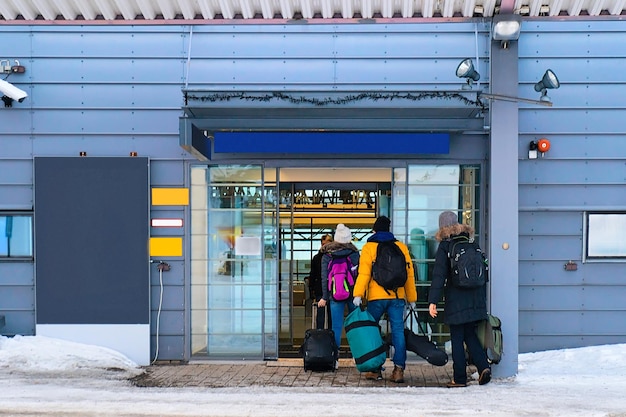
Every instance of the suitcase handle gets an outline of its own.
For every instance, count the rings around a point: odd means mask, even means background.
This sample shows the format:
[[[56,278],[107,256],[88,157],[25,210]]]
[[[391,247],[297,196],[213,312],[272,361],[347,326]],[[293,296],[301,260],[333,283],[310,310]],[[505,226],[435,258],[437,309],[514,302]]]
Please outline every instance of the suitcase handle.
[[[317,302],[313,302],[312,305],[312,311],[311,318],[312,316],[311,328],[313,329],[317,328],[317,312],[318,306]],[[323,306],[325,314],[324,321],[324,329],[328,329],[328,308]]]

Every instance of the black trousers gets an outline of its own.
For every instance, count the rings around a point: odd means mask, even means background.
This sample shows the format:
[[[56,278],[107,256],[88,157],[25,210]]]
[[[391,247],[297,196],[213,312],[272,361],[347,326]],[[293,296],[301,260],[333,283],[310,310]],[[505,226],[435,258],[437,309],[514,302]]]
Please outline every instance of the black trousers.
[[[467,384],[467,377],[465,347],[466,346],[478,370],[479,374],[485,369],[489,367],[486,354],[480,342],[476,333],[477,322],[472,322],[456,325],[450,325],[450,330],[452,350],[453,368],[453,378],[456,383],[463,384]]]

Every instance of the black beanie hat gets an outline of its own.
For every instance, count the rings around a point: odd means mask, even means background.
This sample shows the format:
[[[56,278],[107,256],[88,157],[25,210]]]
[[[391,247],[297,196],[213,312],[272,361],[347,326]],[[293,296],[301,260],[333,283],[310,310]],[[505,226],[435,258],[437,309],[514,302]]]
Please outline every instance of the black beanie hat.
[[[376,232],[389,232],[390,230],[390,224],[391,222],[389,218],[385,216],[381,216],[376,219],[376,220],[373,226],[373,230]]]

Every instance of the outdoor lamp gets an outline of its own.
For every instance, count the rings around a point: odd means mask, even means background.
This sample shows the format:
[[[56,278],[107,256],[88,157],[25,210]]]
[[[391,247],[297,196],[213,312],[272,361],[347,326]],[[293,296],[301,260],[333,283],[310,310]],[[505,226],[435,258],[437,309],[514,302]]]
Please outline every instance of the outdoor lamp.
[[[509,40],[510,41],[518,40],[520,35],[521,25],[521,16],[514,14],[507,14],[503,15],[497,15],[493,17],[492,24],[492,39],[495,41],[501,41],[502,48],[507,48]]]
[[[515,102],[521,102],[551,107],[552,105],[551,99],[547,95],[547,89],[556,89],[560,87],[560,84],[558,78],[552,70],[548,69],[544,74],[541,80],[534,85],[534,91],[541,92],[541,96],[539,100],[533,100],[528,98],[508,96],[499,94],[483,93],[479,93],[479,98],[483,98],[493,100],[499,100]],[[459,72],[457,69],[457,76]]]
[[[560,83],[557,77],[554,72],[549,68],[544,74],[541,80],[535,84],[534,88],[536,92],[541,92],[540,101],[550,101],[550,99],[547,95],[547,89],[557,89],[560,87]]]
[[[480,75],[474,68],[472,60],[469,58],[462,60],[458,66],[456,72],[457,77],[462,78],[467,78],[467,85],[462,88],[466,89],[471,88],[472,81],[477,81],[480,79]]]

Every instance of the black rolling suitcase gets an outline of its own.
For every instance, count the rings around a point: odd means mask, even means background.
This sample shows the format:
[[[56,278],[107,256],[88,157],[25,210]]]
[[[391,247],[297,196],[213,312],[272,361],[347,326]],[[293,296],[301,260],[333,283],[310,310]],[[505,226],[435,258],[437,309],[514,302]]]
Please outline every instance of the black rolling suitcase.
[[[335,365],[338,359],[338,350],[336,345],[334,333],[332,329],[315,329],[317,304],[314,304],[312,314],[312,328],[305,331],[304,340],[300,348],[300,352],[303,357],[305,371],[336,371]],[[328,321],[327,313],[326,311],[325,327],[327,327]]]

